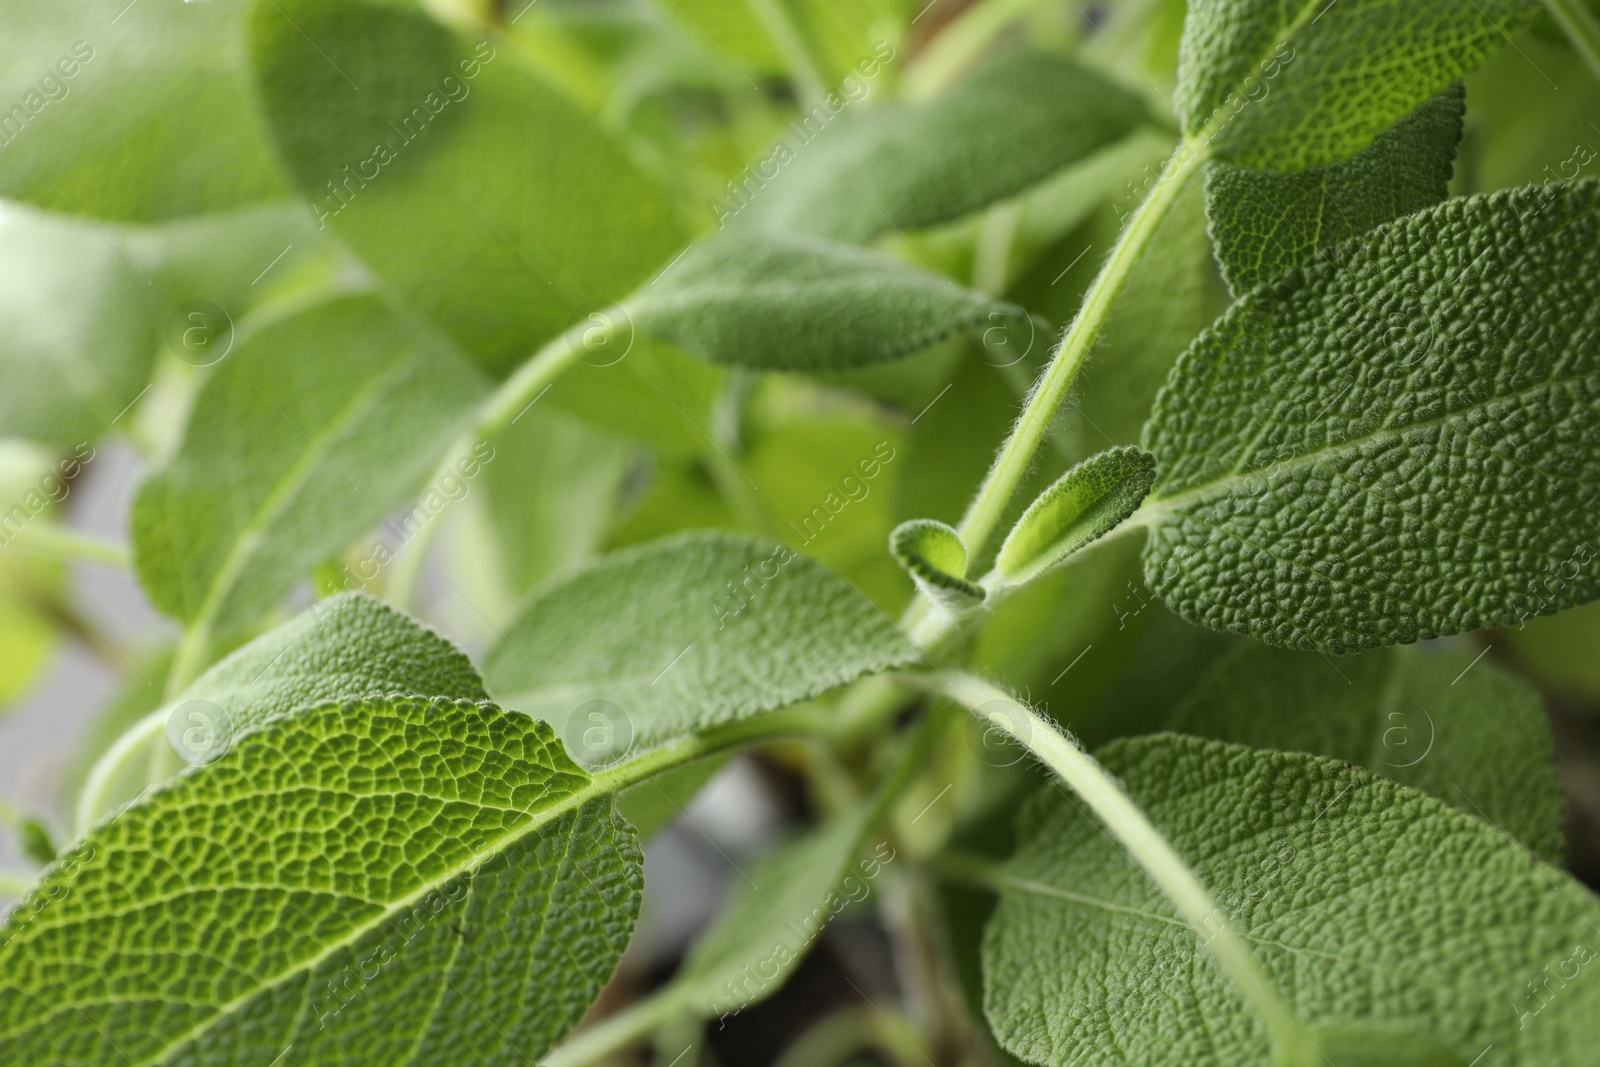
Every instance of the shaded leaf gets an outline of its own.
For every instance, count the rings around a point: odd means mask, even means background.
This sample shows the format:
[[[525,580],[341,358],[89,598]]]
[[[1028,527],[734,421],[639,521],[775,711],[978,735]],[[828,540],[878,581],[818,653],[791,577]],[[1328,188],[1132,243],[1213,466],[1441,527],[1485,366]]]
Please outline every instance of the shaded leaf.
[[[577,108],[530,73],[508,45],[460,40],[415,7],[354,0],[272,0],[255,7],[252,49],[265,108],[284,159],[323,224],[330,226],[418,312],[436,321],[490,371],[508,371],[590,309],[616,301],[671,258],[683,241],[667,200]]]
[[[1168,729],[1251,746],[1337,757],[1432,795],[1517,837],[1546,859],[1559,862],[1565,852],[1565,804],[1554,761],[1555,743],[1538,695],[1516,677],[1465,652],[1423,652],[1411,647],[1387,649],[1329,662],[1314,653],[1285,651],[1251,643],[1239,646],[1210,666],[1172,713]]]
[[[1069,59],[1028,51],[1005,55],[939,99],[918,106],[836,117],[821,103],[790,125],[792,136],[772,152],[783,167],[776,178],[718,206],[719,218],[736,217],[740,223],[862,243],[887,230],[925,227],[964,215],[1017,193],[1132,132],[1148,115],[1139,97]]]
[[[0,98],[9,109],[0,132],[0,194],[74,215],[133,221],[154,221],[230,208],[284,195],[287,191],[252,99],[245,36],[248,0],[213,0],[203,4],[129,3],[125,0],[87,0],[67,8],[40,0],[12,0],[6,4],[7,30],[0,52]]]

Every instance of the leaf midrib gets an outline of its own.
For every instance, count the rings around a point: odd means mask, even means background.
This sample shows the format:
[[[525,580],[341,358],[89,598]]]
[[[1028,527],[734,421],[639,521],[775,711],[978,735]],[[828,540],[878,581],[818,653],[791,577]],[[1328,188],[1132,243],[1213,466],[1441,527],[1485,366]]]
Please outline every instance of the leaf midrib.
[[[130,1067],[152,1067],[165,1061],[167,1057],[266,992],[303,973],[309,973],[336,952],[351,947],[365,935],[457,877],[471,872],[503,853],[523,838],[592,800],[611,793],[610,784],[590,777],[587,784],[548,807],[533,813],[525,825],[494,840],[490,845],[435,879],[422,881],[412,893],[398,899],[382,912],[366,922],[353,926],[339,938],[326,944],[316,955],[305,958],[269,980],[261,982],[250,991],[219,1007],[215,1013],[167,1043],[151,1056],[135,1063]]]
[[[1401,439],[1414,433],[1445,425],[1470,413],[1503,403],[1512,404],[1541,392],[1551,392],[1590,379],[1600,377],[1599,369],[1565,378],[1552,378],[1513,393],[1490,397],[1480,404],[1456,409],[1430,419],[1395,427],[1381,428],[1369,434],[1344,440],[1329,446],[1300,454],[1273,466],[1257,467],[1227,475],[1171,496],[1154,497],[1129,519],[1129,523],[1154,526],[1167,517],[1200,502],[1230,494],[1233,489],[1252,479],[1279,480],[1282,475],[1313,467],[1322,460],[1356,453],[1369,443]],[[1566,480],[1571,480],[1565,475],[1557,475]]]

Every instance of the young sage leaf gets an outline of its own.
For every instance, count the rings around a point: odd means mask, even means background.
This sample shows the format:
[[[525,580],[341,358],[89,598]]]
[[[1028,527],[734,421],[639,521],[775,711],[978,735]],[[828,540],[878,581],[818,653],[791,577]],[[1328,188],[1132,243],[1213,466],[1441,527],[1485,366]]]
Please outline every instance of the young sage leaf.
[[[1035,331],[1025,312],[1014,305],[993,301],[933,274],[884,255],[813,237],[729,230],[697,244],[627,302],[637,330],[714,363],[773,370],[818,371],[880,363],[917,352],[957,334],[975,331],[998,335],[995,343],[1008,343],[1012,334],[1032,337]]]
[[[916,663],[921,655],[859,591],[786,546],[728,534],[696,533],[669,538],[612,555],[532,598],[485,659],[484,672],[490,691],[503,703],[554,723],[580,762],[604,763],[690,733],[811,698],[864,674]]]
[[[925,227],[965,215],[1017,193],[1126,136],[1148,119],[1140,97],[1070,59],[1024,50],[1003,56],[941,97],[922,105],[843,116],[830,125],[804,113],[778,151],[783,168],[770,184],[749,182],[731,190],[716,212],[724,222],[814,235],[859,244],[889,230]]]
[[[965,578],[968,561],[966,549],[955,529],[941,522],[930,519],[916,519],[902,523],[893,530],[890,537],[890,552],[926,596],[951,612],[960,613],[981,605],[986,595],[983,588]]]
[[[546,724],[479,702],[395,695],[316,705],[266,723],[213,762],[182,774],[96,829],[44,876],[43,884],[0,925],[0,957],[9,991],[0,1002],[0,1060],[17,1063],[249,1062],[293,1049],[294,1062],[315,1067],[366,1063],[500,1064],[539,1057],[576,1022],[610,976],[630,933],[641,895],[641,856],[630,827],[614,814],[606,789],[571,762]]]
[[[1180,53],[1176,108],[1190,137],[1209,137],[1213,156],[1243,167],[1287,172],[1322,166],[1349,158],[1369,145],[1375,137],[1507,43],[1510,34],[1529,25],[1541,10],[1538,0],[1475,0],[1469,3],[1392,3],[1387,0],[1293,0],[1197,0],[1188,7]]]
[[[138,574],[154,604],[174,617],[219,634],[252,621],[289,591],[296,579],[376,522],[418,487],[485,390],[480,376],[449,341],[416,321],[401,318],[370,296],[331,300],[265,325],[216,366],[197,396],[194,413],[177,453],[142,485],[135,500],[131,522]]]
[[[1219,264],[1232,291],[1239,295],[1330,248],[1389,221],[1444,201],[1463,127],[1464,88],[1457,82],[1378,135],[1372,144],[1348,160],[1284,174],[1215,162],[1208,168],[1205,185],[1207,209]]]
[[[1545,859],[1558,863],[1565,854],[1565,804],[1554,761],[1555,744],[1539,695],[1525,683],[1489,662],[1476,663],[1469,652],[1423,652],[1413,647],[1389,648],[1331,662],[1314,653],[1286,651],[1246,642],[1211,664],[1172,712],[1167,729],[1261,748],[1305,752],[1342,759],[1427,793],[1514,836]]]
[[[1331,758],[1256,750],[1192,738],[1160,735],[1113,744],[1101,757],[1188,860],[1285,998],[1301,1030],[1339,1067],[1375,1063],[1466,1063],[1489,1047],[1508,1066],[1582,1062],[1600,1034],[1600,984],[1587,982],[1582,969],[1593,962],[1600,910],[1590,892],[1559,869],[1528,859],[1494,827],[1418,792]],[[1016,854],[999,878],[1000,900],[983,946],[987,1013],[1004,1047],[1030,1062],[1056,1067],[1159,1061],[1203,1065],[1273,1065],[1264,1027],[1208,956],[1203,940],[1067,794],[1053,786],[1041,790],[1019,816]],[[1352,1058],[1386,1038],[1388,1060]]]
[[[1135,511],[1156,479],[1156,460],[1151,454],[1135,446],[1121,446],[1104,451],[1076,465],[1037,497],[1015,524],[1000,548],[996,562],[996,573],[1009,584],[1024,584],[1067,558],[1074,552],[1108,533]]]
[[[1589,317],[1600,244],[1600,183],[1587,181],[1456,200],[1381,227],[1332,258],[1321,259],[1249,294],[1197,339],[1172,372],[1144,434],[1161,472],[1142,513],[1151,530],[1144,561],[1149,585],[1187,620],[1280,645],[1342,653],[1517,621],[1600,597],[1592,514],[1600,499],[1584,472],[1598,459],[1600,366]]]

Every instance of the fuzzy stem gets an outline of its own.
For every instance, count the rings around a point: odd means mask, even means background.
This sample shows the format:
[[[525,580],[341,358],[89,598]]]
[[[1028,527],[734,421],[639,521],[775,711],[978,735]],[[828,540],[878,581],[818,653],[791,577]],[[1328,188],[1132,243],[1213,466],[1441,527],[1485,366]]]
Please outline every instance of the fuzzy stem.
[[[1167,162],[1155,184],[1122,233],[1084,299],[1083,305],[1035,386],[1022,413],[957,529],[966,545],[969,559],[980,555],[1001,520],[1071,386],[1109,318],[1114,305],[1139,260],[1186,183],[1207,158],[1206,140],[1194,139],[1183,141]]]
[[[921,677],[921,684],[961,704],[1018,741],[1073,789],[1087,804],[1182,915],[1247,1002],[1254,1008],[1281,1053],[1293,1050],[1314,1055],[1316,1051],[1298,1027],[1286,1003],[1206,887],[1110,774],[1081,748],[1035,711],[984,679],[958,673],[949,677]]]

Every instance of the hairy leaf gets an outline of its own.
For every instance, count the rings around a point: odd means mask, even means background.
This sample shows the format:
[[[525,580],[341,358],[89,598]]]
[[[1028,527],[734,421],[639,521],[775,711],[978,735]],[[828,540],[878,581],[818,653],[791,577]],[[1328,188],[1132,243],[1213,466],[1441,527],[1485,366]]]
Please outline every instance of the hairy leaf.
[[[1074,466],[1035,499],[1009,532],[997,555],[996,571],[1010,583],[1026,583],[1116,527],[1137,509],[1155,479],[1155,460],[1150,454],[1134,446],[1122,446],[1105,451]]]
[[[937,520],[917,519],[901,523],[890,535],[890,551],[924,594],[950,611],[957,612],[968,610],[982,603],[986,595],[984,588],[965,579],[968,562],[966,547],[955,529]]]
[[[771,233],[728,231],[696,245],[629,301],[638,330],[712,362],[765,369],[808,371],[845,368],[887,361],[916,352],[962,332],[1006,327],[1027,319],[1019,307],[995,301],[887,256],[816,238]]]
[[[139,576],[156,605],[175,617],[222,631],[249,621],[271,606],[314,564],[341,548],[416,488],[485,388],[478,375],[447,340],[418,323],[400,318],[369,296],[333,300],[268,324],[241,342],[201,389],[179,452],[138,490],[131,522]]]
[[[1160,477],[1143,511],[1151,529],[1145,563],[1150,585],[1186,619],[1284,646],[1348,652],[1543,615],[1600,596],[1590,519],[1600,495],[1587,473],[1600,443],[1600,372],[1593,293],[1600,243],[1600,183],[1582,182],[1454,201],[1386,225],[1339,254],[1297,270],[1244,297],[1184,354],[1159,398],[1143,444],[1157,456]]]
[[[1163,734],[1107,747],[1103,759],[1206,884],[1298,1021],[1336,1064],[1469,1062],[1492,1044],[1498,1063],[1527,1066],[1585,1062],[1600,1032],[1600,986],[1580,970],[1595,961],[1599,907],[1589,891],[1553,866],[1530,861],[1496,829],[1435,799],[1335,759],[1265,751]],[[1052,1067],[1161,1062],[1241,1067],[1271,1063],[1265,1028],[1212,961],[1196,933],[1066,792],[1049,786],[1019,816],[1018,843],[984,947],[986,1010],[1004,1046],[1025,1059]],[[1374,1034],[1387,1039],[1388,1060],[1354,1059],[1352,1046],[1371,1045]],[[1420,1049],[1444,1050],[1446,1060],[1418,1058]]]
[[[667,261],[683,241],[666,200],[572,103],[531,75],[509,48],[487,41],[466,43],[411,6],[351,0],[273,0],[256,5],[252,47],[265,107],[281,152],[316,214],[419,311],[440,324],[490,370],[508,370],[589,310],[622,297]]]
[[[0,1053],[7,1062],[77,1065],[245,1062],[289,1053],[303,1065],[459,1063],[486,1065],[538,1057],[578,1019],[611,974],[637,914],[642,880],[638,844],[594,782],[569,760],[546,724],[481,703],[391,696],[318,705],[268,724],[214,763],[180,776],[100,827],[45,875],[44,884],[0,926],[0,957],[10,990],[0,1002]]]
[[[532,599],[485,659],[484,672],[490,690],[502,703],[555,723],[580,760],[609,761],[630,748],[643,749],[684,734],[813,697],[861,675],[915,662],[919,654],[879,611],[848,584],[785,546],[722,534],[701,533],[675,537],[612,555]]]
[[[1169,729],[1261,748],[1306,752],[1342,759],[1430,794],[1513,835],[1547,859],[1559,862],[1564,854],[1565,815],[1563,795],[1554,764],[1555,744],[1538,695],[1519,679],[1464,652],[1421,652],[1413,647],[1386,649],[1332,662],[1312,653],[1276,650],[1255,643],[1241,645],[1211,665],[1172,714]]]
[[[757,169],[715,207],[720,218],[862,244],[887,230],[924,227],[956,218],[1019,192],[1132,132],[1148,115],[1138,96],[1068,59],[1027,51],[1003,56],[943,97],[919,106],[839,117],[825,104],[817,104],[790,125],[790,135],[770,155],[781,168],[770,184]]]
[[[1369,146],[1348,160],[1286,174],[1242,168],[1224,162],[1212,163],[1206,177],[1207,210],[1220,266],[1234,294],[1240,294],[1375,226],[1434,205],[1446,198],[1456,151],[1462,135],[1465,93],[1459,81],[1380,134]]]
[[[1347,159],[1371,143],[1376,136],[1504,45],[1509,34],[1529,24],[1540,12],[1538,0],[1475,0],[1469,3],[1395,3],[1390,0],[1197,0],[1189,6],[1181,48],[1176,107],[1187,132],[1194,136],[1212,125],[1216,157],[1250,168],[1294,171]]]
[[[246,53],[247,0],[218,0],[197,4],[89,0],[66,7],[44,0],[8,0],[5,6],[7,31],[0,49],[0,165],[0,194],[75,215],[134,221],[154,221],[238,206],[287,193],[253,102]]]

